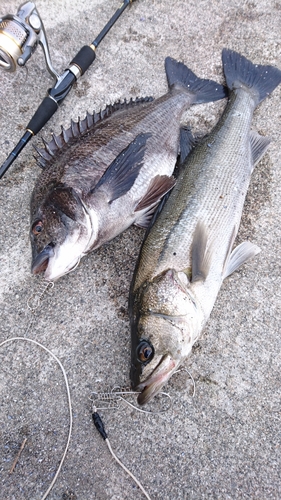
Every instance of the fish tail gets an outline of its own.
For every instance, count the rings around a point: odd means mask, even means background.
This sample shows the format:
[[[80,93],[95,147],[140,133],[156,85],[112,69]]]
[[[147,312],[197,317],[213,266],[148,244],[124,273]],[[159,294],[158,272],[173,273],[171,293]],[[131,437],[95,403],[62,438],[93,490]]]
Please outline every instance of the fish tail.
[[[237,89],[243,87],[247,87],[254,98],[256,103],[256,106],[264,99],[278,86],[281,81],[281,71],[275,67],[267,65],[256,65],[254,64],[243,56],[236,52],[228,49],[223,49],[222,54],[222,59],[227,86],[231,90]]]
[[[175,60],[169,57],[165,58],[165,67],[169,88],[171,89],[175,86],[184,88],[185,90],[194,95],[193,104],[209,102],[215,101],[227,97],[228,93],[227,88],[219,84],[212,80],[198,78],[189,68],[182,63]]]

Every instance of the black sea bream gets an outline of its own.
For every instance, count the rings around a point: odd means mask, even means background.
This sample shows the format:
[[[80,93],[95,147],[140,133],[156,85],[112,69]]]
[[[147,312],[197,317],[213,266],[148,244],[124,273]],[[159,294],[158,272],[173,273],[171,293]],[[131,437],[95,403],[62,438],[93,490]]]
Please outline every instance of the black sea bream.
[[[183,64],[167,57],[165,63],[169,92],[156,100],[146,98],[110,106],[100,113],[92,115],[88,114],[84,120],[77,123],[72,122],[70,129],[64,130],[49,143],[45,143],[45,148],[40,150],[43,171],[36,182],[31,199],[31,240],[33,256],[32,272],[36,274],[44,271],[46,280],[55,280],[72,270],[83,256],[118,235],[132,224],[136,224],[146,227],[153,211],[162,196],[174,186],[175,180],[172,175],[179,152],[183,158],[189,152],[191,145],[190,133],[186,127],[181,127],[181,118],[188,107],[193,104],[217,100],[226,96],[226,89],[213,81],[197,78],[194,73]]]
[[[241,265],[259,252],[259,248],[247,241],[233,248],[240,222],[244,202],[254,165],[261,159],[269,144],[269,140],[250,130],[254,109],[281,81],[281,71],[274,67],[255,65],[242,56],[230,50],[224,50],[222,55],[224,71],[230,94],[230,99],[220,120],[209,136],[193,149],[181,168],[177,183],[162,210],[155,216],[155,220],[143,244],[130,292],[130,309],[132,340],[132,355],[131,378],[133,387],[142,393],[138,397],[139,404],[145,404],[156,394],[191,352],[192,346],[200,334],[208,319],[223,281]]]

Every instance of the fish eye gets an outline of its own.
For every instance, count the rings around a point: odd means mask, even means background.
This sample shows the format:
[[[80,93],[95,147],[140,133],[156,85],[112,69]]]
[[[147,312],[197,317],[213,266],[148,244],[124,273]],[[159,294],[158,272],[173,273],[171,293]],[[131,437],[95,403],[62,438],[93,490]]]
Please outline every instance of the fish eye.
[[[145,341],[141,341],[138,346],[137,349],[137,354],[138,358],[141,363],[148,363],[152,359],[154,354],[154,350],[152,346],[149,342]]]
[[[33,234],[37,235],[41,233],[43,229],[43,223],[40,219],[39,221],[37,221],[33,224],[32,229]]]

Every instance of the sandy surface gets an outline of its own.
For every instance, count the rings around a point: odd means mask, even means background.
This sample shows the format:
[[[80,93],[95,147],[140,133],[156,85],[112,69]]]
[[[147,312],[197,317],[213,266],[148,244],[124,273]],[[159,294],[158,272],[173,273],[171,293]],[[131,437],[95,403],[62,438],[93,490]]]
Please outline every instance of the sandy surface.
[[[192,383],[187,373],[176,374],[166,388],[172,398],[174,408],[161,416],[142,414],[122,404],[119,410],[101,411],[111,443],[118,456],[143,484],[153,499],[281,499],[280,440],[280,198],[281,90],[280,86],[255,112],[253,125],[259,132],[272,138],[270,149],[254,171],[238,239],[248,238],[261,247],[261,253],[225,282],[207,326],[185,365],[195,379],[196,393],[192,399]],[[1,322],[0,341],[24,335],[41,343],[59,357],[68,375],[73,409],[73,432],[67,456],[57,481],[48,498],[53,500],[142,499],[143,495],[112,459],[91,421],[90,392],[120,386],[129,387],[130,336],[127,308],[129,286],[144,231],[133,227],[112,242],[81,261],[76,271],[58,281],[52,291],[44,296],[29,329],[31,315],[27,306],[28,297],[39,294],[41,280],[30,275],[31,252],[29,242],[29,199],[39,170],[33,157],[33,148],[30,143],[0,183],[0,278]],[[280,67],[281,5],[279,1],[200,1],[138,0],[125,13],[99,47],[95,63],[79,81],[56,114],[32,143],[41,146],[41,136],[47,139],[63,125],[118,99],[149,95],[157,97],[167,90],[163,60],[169,55],[186,63],[200,76],[223,82],[221,51],[224,46],[239,51],[256,63],[272,64]],[[56,362],[37,345],[16,341],[0,348],[0,449],[1,499],[41,499],[57,468],[66,443],[69,419],[64,379]],[[53,63],[58,72],[62,72],[81,46],[91,42],[118,6],[118,1],[39,0],[36,4],[45,24]],[[0,163],[4,160],[21,136],[26,125],[52,83],[40,47],[24,69],[11,76],[0,72]],[[187,115],[194,131],[207,132],[219,118],[224,102],[194,107]],[[1,14],[15,13],[19,4],[1,0]],[[27,441],[13,474],[8,473],[25,437]],[[149,409],[159,409],[164,402],[159,399]]]

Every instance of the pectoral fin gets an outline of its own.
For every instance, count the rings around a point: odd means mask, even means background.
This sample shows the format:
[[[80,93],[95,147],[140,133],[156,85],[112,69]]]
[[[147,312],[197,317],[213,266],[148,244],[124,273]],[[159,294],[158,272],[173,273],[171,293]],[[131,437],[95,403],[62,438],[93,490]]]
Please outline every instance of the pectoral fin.
[[[91,192],[94,193],[101,189],[107,193],[108,203],[110,203],[124,195],[131,189],[143,165],[144,156],[147,139],[152,135],[147,133],[145,134],[139,134],[116,158],[107,169],[106,171],[97,184]]]
[[[191,253],[192,265],[192,273],[191,282],[201,281],[205,280],[208,274],[210,267],[210,261],[211,253],[207,246],[208,241],[207,232],[206,228],[203,223],[199,221],[196,226],[193,238],[192,249]]]
[[[170,189],[161,199],[160,202],[155,205],[153,205],[146,213],[145,211],[144,217],[138,218],[136,222],[135,221],[135,225],[146,228],[150,228],[155,222],[162,210],[170,195],[171,191]]]
[[[153,207],[144,212],[140,217],[138,217],[134,224],[135,225],[139,227],[147,229],[151,224],[153,216],[157,207],[153,206]]]
[[[223,275],[223,280],[230,275],[240,267],[240,266],[260,252],[260,248],[256,245],[255,245],[248,241],[245,241],[236,247],[232,252],[227,263],[226,268]]]

